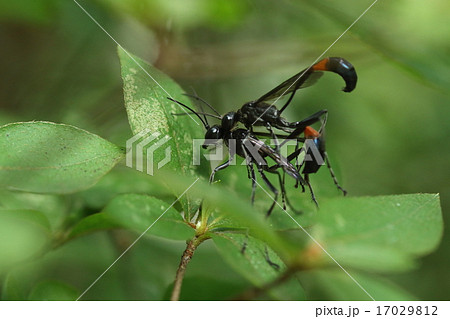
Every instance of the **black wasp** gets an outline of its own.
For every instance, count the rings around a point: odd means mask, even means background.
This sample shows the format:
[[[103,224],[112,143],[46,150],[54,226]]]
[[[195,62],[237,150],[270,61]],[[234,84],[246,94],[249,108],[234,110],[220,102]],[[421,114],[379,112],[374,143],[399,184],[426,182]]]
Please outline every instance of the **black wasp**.
[[[270,214],[276,202],[278,191],[265,176],[264,172],[270,172],[278,175],[284,204],[285,195],[284,184],[277,169],[281,167],[284,172],[296,179],[296,186],[300,185],[304,188],[305,184],[310,188],[313,200],[316,202],[309,180],[309,174],[317,172],[321,164],[316,159],[304,163],[303,171],[304,179],[299,172],[301,165],[297,163],[297,169],[289,162],[298,157],[304,148],[298,149],[286,158],[279,154],[279,144],[272,148],[260,141],[256,136],[269,136],[262,132],[253,132],[253,126],[265,126],[275,141],[279,138],[294,139],[301,141],[312,141],[322,158],[326,161],[336,185],[345,192],[339,185],[330,166],[325,149],[324,128],[324,120],[319,131],[314,130],[311,125],[326,117],[327,111],[322,110],[301,121],[293,122],[286,121],[281,115],[292,100],[297,90],[314,84],[324,71],[328,71],[336,73],[344,79],[346,85],[343,89],[344,92],[350,92],[356,87],[357,77],[354,67],[345,58],[331,57],[322,60],[296,74],[256,100],[246,103],[237,111],[231,111],[222,116],[206,102],[196,96],[190,96],[203,102],[211,108],[217,115],[208,114],[201,112],[196,112],[180,102],[170,99],[188,109],[199,117],[206,129],[204,149],[222,139],[229,148],[229,160],[215,168],[210,177],[210,182],[213,181],[216,172],[229,166],[236,154],[246,159],[248,164],[249,175],[252,179],[252,203],[256,186],[253,164],[255,164],[261,176],[267,185],[275,195],[274,201],[267,214]],[[289,99],[280,110],[268,102],[282,97],[289,94]],[[209,126],[206,115],[218,118],[222,121],[220,125]],[[267,156],[277,163],[270,168],[265,161]],[[273,127],[290,134],[286,135],[275,134]],[[247,129],[237,128],[239,122],[243,124]],[[305,151],[307,155],[311,155],[311,148]],[[200,113],[204,116],[204,120],[200,117]],[[299,137],[303,132],[304,138]],[[235,144],[230,148],[231,143]]]
[[[287,202],[291,209],[295,211],[287,199],[283,181],[277,168],[281,168],[283,172],[294,178],[297,184],[304,186],[305,182],[298,170],[284,157],[277,151],[260,140],[247,129],[239,128],[232,128],[225,130],[221,127],[223,131],[221,138],[229,150],[229,155],[228,160],[214,169],[210,176],[210,182],[214,182],[214,177],[217,172],[231,165],[236,155],[246,159],[248,173],[249,177],[252,181],[252,190],[251,201],[254,202],[255,193],[257,184],[254,166],[256,166],[257,170],[264,182],[274,195],[273,202],[265,216],[269,217],[277,201],[279,191],[270,181],[265,174],[265,172],[277,175],[280,183],[283,205]],[[205,142],[201,147],[206,148],[211,145],[217,143],[219,139],[208,139],[208,133],[215,127],[219,127],[216,125],[211,127],[208,122],[204,113],[195,111],[181,102],[168,98],[168,99],[185,107],[199,118],[207,131],[205,135]],[[266,158],[271,158],[276,164],[272,166],[268,165]],[[199,115],[204,115],[204,119]]]
[[[222,122],[220,126],[216,125],[210,128],[208,135],[213,139],[215,138],[220,139],[221,130],[227,130],[232,129],[239,121],[251,130],[254,126],[266,126],[271,132],[273,127],[284,131],[289,132],[302,126],[304,121],[296,122],[287,122],[281,115],[282,113],[290,103],[298,89],[310,86],[316,82],[322,75],[324,71],[334,72],[340,75],[345,81],[346,85],[343,89],[344,92],[350,92],[355,88],[357,80],[356,72],[354,68],[349,62],[342,58],[336,57],[329,57],[321,60],[310,67],[301,71],[285,81],[256,100],[246,103],[236,112],[232,111],[227,113],[221,118]],[[290,97],[283,107],[279,110],[272,104],[266,102],[281,98],[290,93]]]

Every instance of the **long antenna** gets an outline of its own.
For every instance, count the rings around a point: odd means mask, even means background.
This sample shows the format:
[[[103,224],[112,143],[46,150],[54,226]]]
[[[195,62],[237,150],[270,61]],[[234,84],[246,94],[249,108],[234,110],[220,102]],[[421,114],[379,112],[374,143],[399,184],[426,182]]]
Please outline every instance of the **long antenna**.
[[[213,114],[206,113],[202,112],[195,112],[200,115],[209,116],[220,120],[221,118],[220,116]],[[194,113],[188,112],[184,112],[182,113],[171,113],[174,115],[180,116],[185,115],[189,115]]]
[[[205,113],[204,112],[203,107],[200,105],[202,104],[198,105],[199,108],[200,106],[200,109],[201,113],[200,112],[197,114]],[[209,125],[208,121],[205,115],[203,114],[203,117],[206,123]],[[191,88],[193,91],[195,96],[198,96],[194,88],[192,86]]]
[[[203,102],[206,105],[214,112],[219,116],[221,116],[219,112],[207,102],[203,99],[196,95],[189,94],[185,93],[182,94],[192,98],[197,99],[195,100]]]
[[[209,129],[210,127],[198,113],[191,108],[181,102],[180,102],[169,97],[166,98],[184,107],[190,111],[194,114],[200,119],[203,124],[204,125],[205,129]]]

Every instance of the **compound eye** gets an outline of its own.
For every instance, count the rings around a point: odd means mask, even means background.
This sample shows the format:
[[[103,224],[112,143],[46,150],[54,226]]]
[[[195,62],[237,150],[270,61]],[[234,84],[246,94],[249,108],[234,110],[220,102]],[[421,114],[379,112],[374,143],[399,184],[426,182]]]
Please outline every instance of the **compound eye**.
[[[206,149],[209,145],[214,145],[218,140],[222,138],[222,136],[221,129],[219,125],[214,125],[208,129],[205,135],[205,141],[202,147]]]
[[[216,139],[216,140],[221,138],[221,129],[219,125],[215,125],[208,129],[208,130],[205,135],[205,139]]]

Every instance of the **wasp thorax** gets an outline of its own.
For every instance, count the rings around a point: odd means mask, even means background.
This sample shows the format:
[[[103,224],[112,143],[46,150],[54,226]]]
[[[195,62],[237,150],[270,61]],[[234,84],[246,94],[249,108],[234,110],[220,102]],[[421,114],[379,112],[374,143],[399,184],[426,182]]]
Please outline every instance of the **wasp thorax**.
[[[235,112],[233,111],[226,114],[222,117],[221,123],[221,127],[224,133],[232,130],[238,121],[239,119],[239,115]]]

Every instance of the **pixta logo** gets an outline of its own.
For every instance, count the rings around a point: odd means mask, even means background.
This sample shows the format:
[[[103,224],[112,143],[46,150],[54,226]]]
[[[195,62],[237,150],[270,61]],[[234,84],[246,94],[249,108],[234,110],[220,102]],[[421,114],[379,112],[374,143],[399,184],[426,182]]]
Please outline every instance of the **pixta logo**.
[[[154,156],[155,152],[165,145],[172,137],[166,136],[160,137],[162,133],[155,132],[150,134],[150,130],[143,130],[126,141],[126,165],[131,168],[135,167],[139,171],[143,172],[146,166],[146,173],[150,175],[154,175]],[[166,145],[164,151],[164,158],[159,161],[156,165],[157,169],[161,169],[165,165],[171,160],[171,149],[170,145]]]

